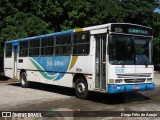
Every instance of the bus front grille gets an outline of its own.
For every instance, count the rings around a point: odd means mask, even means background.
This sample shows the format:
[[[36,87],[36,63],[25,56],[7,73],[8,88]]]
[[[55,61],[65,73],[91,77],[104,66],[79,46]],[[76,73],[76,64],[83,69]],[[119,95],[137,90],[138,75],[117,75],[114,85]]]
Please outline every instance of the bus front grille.
[[[128,79],[134,78],[138,77],[136,78],[141,77],[151,77],[151,73],[128,73],[126,74],[116,74],[118,78],[128,78]],[[132,80],[133,80],[134,79],[132,79]]]
[[[146,78],[140,78],[136,79],[124,79],[125,83],[141,83],[145,82]]]

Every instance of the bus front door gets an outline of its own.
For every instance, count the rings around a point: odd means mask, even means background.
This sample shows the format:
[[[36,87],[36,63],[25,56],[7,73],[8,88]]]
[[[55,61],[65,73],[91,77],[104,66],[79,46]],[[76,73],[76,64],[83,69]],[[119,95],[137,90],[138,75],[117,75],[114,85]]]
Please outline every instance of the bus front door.
[[[95,59],[95,74],[96,72],[95,76],[96,74],[95,79],[95,85],[96,89],[105,90],[106,90],[106,35],[104,34],[100,34],[102,35],[95,35],[96,46]]]

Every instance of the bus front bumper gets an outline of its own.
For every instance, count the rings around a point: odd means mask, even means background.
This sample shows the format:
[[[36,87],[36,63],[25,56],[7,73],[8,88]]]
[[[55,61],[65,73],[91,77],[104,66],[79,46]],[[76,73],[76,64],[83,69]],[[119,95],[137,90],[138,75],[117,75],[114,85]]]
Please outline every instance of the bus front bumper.
[[[138,84],[122,84],[118,85],[116,84],[108,84],[108,93],[119,93],[128,92],[139,91],[154,90],[155,86],[153,82],[152,83],[148,83]]]

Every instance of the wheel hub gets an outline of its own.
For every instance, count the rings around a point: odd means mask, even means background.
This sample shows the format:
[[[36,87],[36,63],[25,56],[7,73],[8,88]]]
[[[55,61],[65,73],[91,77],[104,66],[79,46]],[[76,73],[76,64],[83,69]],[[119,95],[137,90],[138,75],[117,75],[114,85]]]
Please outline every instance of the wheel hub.
[[[25,85],[25,81],[23,77],[22,80],[22,85]]]
[[[83,83],[79,83],[77,86],[77,89],[79,93],[81,93],[85,92],[85,85]]]

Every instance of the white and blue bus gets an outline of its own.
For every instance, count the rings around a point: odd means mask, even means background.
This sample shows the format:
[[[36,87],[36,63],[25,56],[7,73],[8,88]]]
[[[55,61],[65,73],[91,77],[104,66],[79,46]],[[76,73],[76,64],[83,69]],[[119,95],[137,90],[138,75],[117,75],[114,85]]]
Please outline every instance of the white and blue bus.
[[[30,82],[37,82],[55,85],[68,87],[75,88],[75,92],[77,97],[84,99],[88,96],[88,91],[96,91],[108,93],[122,93],[126,92],[139,91],[152,90],[155,88],[153,80],[154,71],[154,67],[152,61],[152,35],[151,28],[135,24],[125,23],[110,23],[106,24],[83,28],[75,29],[43,35],[15,40],[6,42],[4,50],[4,70],[6,76],[20,80],[21,86],[24,88],[28,87]]]

